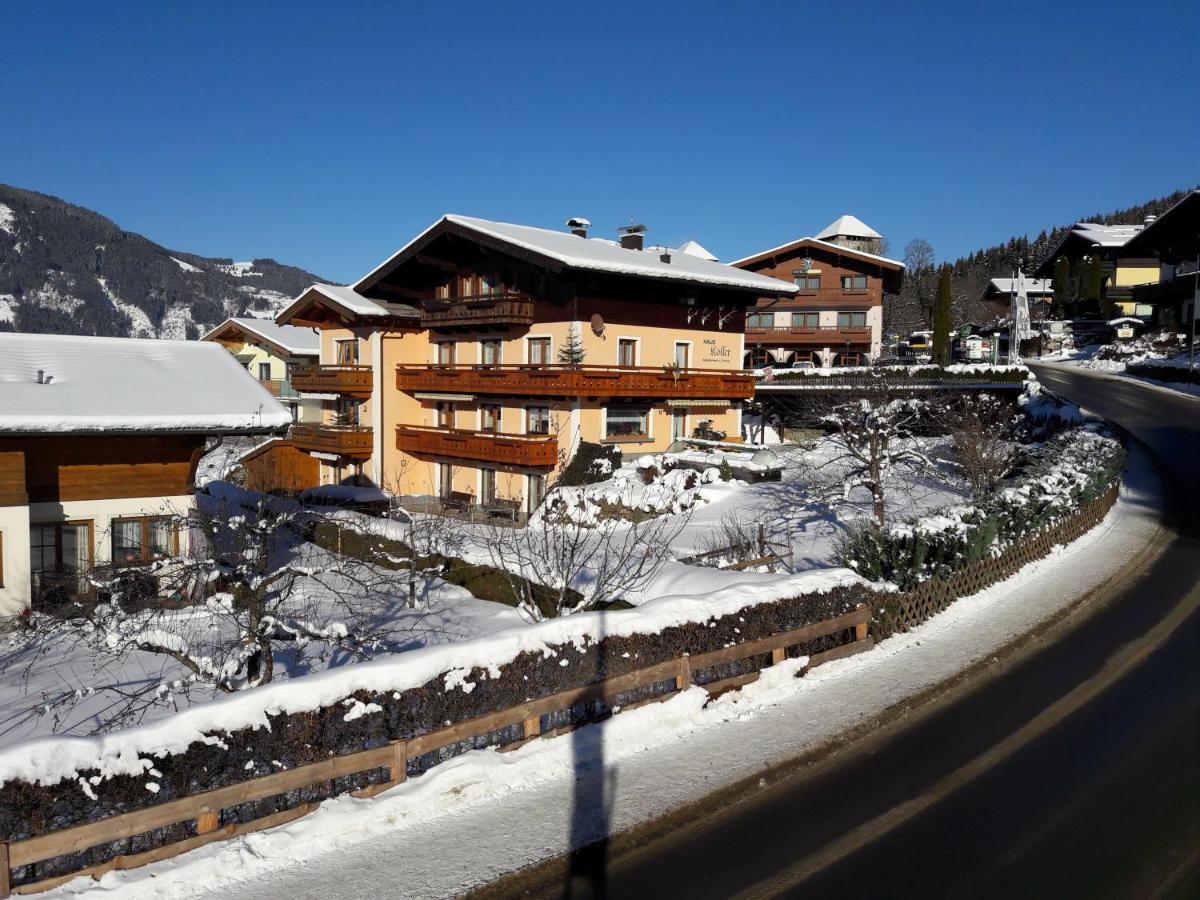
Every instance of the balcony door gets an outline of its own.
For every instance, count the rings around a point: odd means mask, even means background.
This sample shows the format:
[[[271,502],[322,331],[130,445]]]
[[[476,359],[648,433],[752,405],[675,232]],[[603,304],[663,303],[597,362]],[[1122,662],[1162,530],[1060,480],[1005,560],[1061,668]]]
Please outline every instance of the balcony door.
[[[500,415],[500,406],[493,404],[482,404],[480,407],[480,427],[481,431],[494,433],[499,431]]]
[[[501,341],[493,339],[480,341],[480,357],[482,365],[490,367],[499,365],[501,361]]]
[[[677,408],[672,411],[672,440],[680,440],[687,437],[686,421],[687,417],[687,409]]]
[[[618,366],[631,368],[637,366],[637,341],[633,339],[618,339]]]
[[[355,366],[359,364],[358,341],[354,339],[335,341],[335,352],[336,364],[340,366]]]
[[[456,361],[456,343],[449,341],[437,343],[437,360],[439,365],[448,366],[454,365]]]
[[[454,403],[444,401],[436,403],[436,419],[438,427],[449,429],[454,427]]]
[[[38,601],[63,602],[73,597],[87,592],[86,572],[91,568],[92,558],[91,526],[87,523],[51,523],[47,524],[32,524],[29,529],[30,537],[31,572],[34,599]]]
[[[675,344],[674,357],[674,361],[677,368],[682,369],[688,369],[690,366],[690,344],[683,342],[678,342]]]
[[[530,515],[540,506],[544,499],[545,495],[545,477],[542,475],[535,474],[527,476],[527,494],[526,499],[527,511]]]

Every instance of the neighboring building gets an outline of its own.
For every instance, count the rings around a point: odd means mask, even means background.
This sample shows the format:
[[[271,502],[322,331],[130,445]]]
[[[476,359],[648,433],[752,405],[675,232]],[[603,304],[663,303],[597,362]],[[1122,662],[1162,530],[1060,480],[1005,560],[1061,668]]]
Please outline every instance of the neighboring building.
[[[89,592],[85,574],[94,565],[146,558],[186,547],[188,535],[173,532],[168,514],[192,508],[195,469],[210,435],[275,433],[286,427],[291,417],[230,355],[213,343],[0,333],[0,615],[13,615],[52,596],[64,599]]]
[[[992,278],[980,299],[997,318],[1005,318],[1009,316],[1012,302],[1018,290],[1018,278]],[[1051,279],[1024,278],[1025,287],[1029,305],[1031,319],[1038,320],[1046,318],[1052,304],[1054,291]]]
[[[303,399],[290,382],[293,368],[311,366],[319,360],[320,338],[316,329],[277,324],[274,320],[244,317],[227,319],[200,339],[221,344],[276,398],[288,408],[295,422],[320,421],[322,404],[316,399]]]
[[[798,291],[787,298],[764,298],[748,312],[746,328],[747,366],[809,362],[816,366],[859,365],[879,357],[881,351],[883,294],[899,292],[905,265],[864,248],[880,249],[881,236],[853,216],[841,216],[814,237],[806,237],[736,261],[730,265],[763,275],[793,282]]]
[[[317,327],[321,333],[321,366],[293,379],[300,392],[331,393],[324,425],[293,427],[292,442],[322,461],[321,483],[375,483],[396,494],[429,495],[490,508],[532,510],[581,441],[615,444],[630,454],[661,451],[705,421],[735,438],[740,432],[741,403],[753,395],[753,378],[742,373],[744,309],[759,298],[794,294],[796,286],[720,264],[692,251],[644,249],[640,225],[629,229],[619,242],[586,237],[586,220],[574,219],[569,233],[448,214],[351,287],[312,286],[277,318],[281,323]]]
[[[1154,311],[1149,307],[1139,308],[1133,298],[1132,286],[1157,282],[1159,275],[1159,260],[1147,251],[1125,246],[1146,226],[1135,224],[1103,224],[1080,222],[1071,228],[1032,274],[1038,278],[1052,280],[1056,261],[1063,257],[1069,261],[1074,279],[1081,280],[1087,277],[1086,266],[1094,256],[1101,259],[1101,312],[1108,301],[1124,315],[1147,317]],[[1148,217],[1147,224],[1153,221],[1155,217]]]
[[[1194,190],[1132,238],[1126,245],[1128,252],[1136,255],[1157,256],[1160,266],[1157,278],[1132,287],[1133,299],[1138,308],[1149,307],[1155,311],[1155,323],[1162,327],[1176,326],[1189,335],[1194,320],[1200,317],[1197,276],[1200,265],[1200,190]]]

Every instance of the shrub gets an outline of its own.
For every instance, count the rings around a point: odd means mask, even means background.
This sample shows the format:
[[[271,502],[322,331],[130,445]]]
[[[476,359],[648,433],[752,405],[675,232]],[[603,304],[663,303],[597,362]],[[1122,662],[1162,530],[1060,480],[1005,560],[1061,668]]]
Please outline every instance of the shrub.
[[[574,456],[565,468],[556,483],[559,486],[573,486],[590,484],[605,480],[621,463],[621,452],[618,447],[581,441]]]

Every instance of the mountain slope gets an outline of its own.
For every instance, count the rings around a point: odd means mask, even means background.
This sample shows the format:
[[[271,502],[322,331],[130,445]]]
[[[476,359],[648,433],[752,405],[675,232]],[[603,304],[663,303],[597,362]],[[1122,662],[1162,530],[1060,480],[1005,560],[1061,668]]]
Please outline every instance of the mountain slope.
[[[248,262],[209,258],[165,248],[135,233],[127,232],[102,215],[51,196],[0,184],[0,327],[21,331],[126,336],[195,337],[232,315],[271,316],[308,285],[324,279],[303,270],[263,258]]]

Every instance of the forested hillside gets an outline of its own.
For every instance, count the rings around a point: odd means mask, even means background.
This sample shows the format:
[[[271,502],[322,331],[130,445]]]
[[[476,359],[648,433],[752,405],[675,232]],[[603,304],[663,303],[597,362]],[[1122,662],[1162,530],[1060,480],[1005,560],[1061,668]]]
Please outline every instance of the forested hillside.
[[[33,332],[191,338],[233,315],[271,316],[319,276],[266,258],[243,262],[169,250],[133,232],[127,232],[100,214],[47,195],[0,184],[0,329]]]

